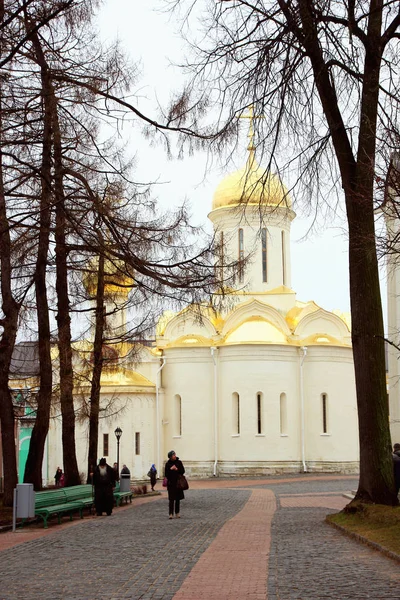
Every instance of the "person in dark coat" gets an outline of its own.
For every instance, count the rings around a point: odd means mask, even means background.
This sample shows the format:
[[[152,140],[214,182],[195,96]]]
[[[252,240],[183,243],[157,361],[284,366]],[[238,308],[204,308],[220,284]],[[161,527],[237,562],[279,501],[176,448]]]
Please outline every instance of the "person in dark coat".
[[[396,443],[393,448],[393,460],[394,474],[396,490],[396,494],[398,494],[400,489],[400,444]]]
[[[117,483],[120,479],[119,473],[118,470],[118,463],[116,462],[114,462],[113,467],[115,474],[115,479]]]
[[[54,477],[55,481],[55,485],[56,487],[60,487],[60,480],[62,473],[62,469],[59,467],[58,466]]]
[[[116,481],[114,469],[106,463],[106,459],[102,458],[94,471],[93,480],[95,491],[95,502],[96,514],[100,517],[104,511],[109,517],[112,513],[114,502],[113,490],[114,490]]]
[[[175,451],[171,450],[168,454],[168,460],[165,466],[165,476],[167,479],[167,487],[169,503],[169,519],[172,519],[175,513],[176,518],[180,518],[180,501],[185,498],[183,490],[177,489],[178,476],[185,474],[185,469],[182,463],[176,455]]]
[[[155,466],[155,464],[152,464],[150,469],[148,473],[148,475],[150,478],[151,490],[154,491],[154,488],[156,484],[157,476],[157,470]]]

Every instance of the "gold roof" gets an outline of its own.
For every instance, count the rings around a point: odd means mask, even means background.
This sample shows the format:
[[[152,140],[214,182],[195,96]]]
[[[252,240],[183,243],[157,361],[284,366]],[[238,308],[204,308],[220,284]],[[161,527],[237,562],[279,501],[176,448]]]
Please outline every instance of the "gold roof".
[[[127,296],[135,284],[134,278],[129,273],[129,267],[123,261],[116,259],[113,261],[106,259],[104,263],[104,292],[106,296],[113,295]],[[95,296],[97,289],[97,275],[99,259],[95,257],[88,262],[88,272],[84,274],[83,281],[86,289],[91,296]]]
[[[225,177],[218,186],[214,194],[212,205],[213,210],[219,208],[241,204],[248,205],[281,206],[285,208],[290,208],[292,204],[291,200],[285,187],[280,180],[278,176],[267,172],[261,167],[257,163],[252,152],[250,155],[245,167]]]

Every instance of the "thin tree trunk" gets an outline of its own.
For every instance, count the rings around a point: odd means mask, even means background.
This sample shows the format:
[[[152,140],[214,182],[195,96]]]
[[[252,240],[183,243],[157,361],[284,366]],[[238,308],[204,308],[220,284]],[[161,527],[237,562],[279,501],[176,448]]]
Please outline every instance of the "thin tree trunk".
[[[52,138],[51,111],[51,84],[50,75],[37,34],[32,34],[31,38],[33,43],[36,59],[41,69],[42,93],[44,116],[42,154],[39,235],[35,274],[36,309],[38,324],[38,340],[40,379],[40,386],[37,399],[37,408],[35,422],[32,432],[28,455],[25,468],[24,482],[33,483],[35,489],[39,490],[42,486],[42,466],[46,439],[48,434],[52,393],[52,370],[50,332],[49,312],[46,281],[46,276],[48,261],[49,239],[51,220],[51,203],[52,199],[51,184],[51,160]],[[26,20],[27,32],[32,25]]]
[[[62,419],[62,429],[63,463],[66,482],[67,486],[79,485],[81,483],[76,456],[75,433],[75,415],[73,393],[73,377],[70,309],[68,290],[68,273],[66,239],[66,228],[65,201],[63,183],[62,150],[61,135],[58,117],[57,99],[53,87],[52,94],[52,113],[54,152],[54,175],[55,183],[54,187],[56,207],[55,211],[56,215],[55,239],[56,245],[56,275],[57,309],[58,341],[60,372],[60,396]]]
[[[103,356],[102,351],[103,341],[105,312],[104,307],[104,255],[102,251],[99,256],[99,261],[97,279],[96,304],[95,334],[93,352],[93,366],[90,399],[89,432],[88,467],[88,483],[90,478],[90,474],[97,463],[98,451],[98,432],[100,399],[100,385],[103,362]]]

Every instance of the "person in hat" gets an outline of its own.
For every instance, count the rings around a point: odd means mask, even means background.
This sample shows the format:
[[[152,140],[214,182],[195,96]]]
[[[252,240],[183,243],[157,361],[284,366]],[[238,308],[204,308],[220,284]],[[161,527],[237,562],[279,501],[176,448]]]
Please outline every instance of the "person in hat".
[[[172,519],[175,513],[176,518],[180,518],[180,501],[185,498],[183,490],[177,488],[178,476],[185,474],[185,469],[182,463],[176,455],[175,451],[171,450],[168,454],[168,460],[165,466],[165,476],[167,479],[167,487],[169,503],[169,519]]]
[[[96,514],[100,517],[104,511],[109,517],[112,513],[114,502],[113,492],[116,482],[114,469],[108,465],[105,458],[100,458],[99,465],[95,468],[93,479],[95,495],[94,499],[95,503]]]
[[[150,477],[151,490],[154,491],[154,488],[156,484],[157,474],[157,470],[155,464],[152,464],[150,469],[147,475]]]

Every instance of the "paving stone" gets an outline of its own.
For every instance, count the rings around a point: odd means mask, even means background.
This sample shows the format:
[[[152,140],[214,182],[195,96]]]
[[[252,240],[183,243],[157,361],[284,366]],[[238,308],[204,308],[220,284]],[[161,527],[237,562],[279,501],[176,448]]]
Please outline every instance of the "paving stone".
[[[366,547],[362,546],[333,529],[323,521],[328,511],[324,508],[286,508],[276,511],[272,526],[272,539],[269,563],[268,590],[268,600],[320,600],[324,599],[335,600],[395,599],[399,598],[400,571],[399,564]]]
[[[200,556],[213,540],[223,524],[242,509],[250,495],[248,490],[223,490],[199,490],[187,494],[187,498],[182,504],[182,518],[170,521],[168,517],[168,505],[165,498],[120,512],[116,509],[110,519],[106,517],[84,522],[68,529],[50,534],[3,551],[0,555],[0,600],[8,600],[23,597],[29,600],[59,600],[93,600],[114,598],[136,600],[144,598],[155,600],[171,600]]]
[[[215,593],[216,583],[208,587],[207,576],[196,580],[200,588],[191,593],[189,584],[203,563],[210,571],[225,568],[229,600],[399,600],[400,570],[398,563],[346,537],[324,523],[325,515],[345,503],[341,493],[357,488],[356,478],[334,476],[330,477],[307,474],[256,480],[211,480],[207,482],[194,482],[182,506],[182,519],[169,521],[166,495],[114,511],[111,517],[92,518],[48,528],[38,538],[33,530],[19,538],[25,542],[0,552],[0,600],[18,600],[22,597],[28,600],[171,600],[176,596],[183,600],[205,600]],[[263,510],[270,514],[269,525],[262,530]],[[246,587],[246,577],[252,579],[253,585]],[[246,569],[241,568],[241,557],[246,560]],[[257,515],[251,508],[257,505]],[[256,525],[260,513],[260,527]]]

